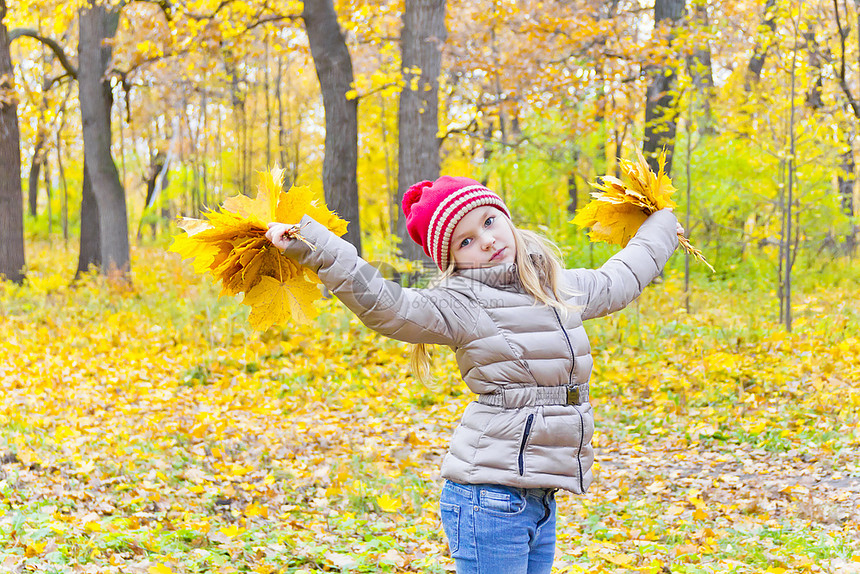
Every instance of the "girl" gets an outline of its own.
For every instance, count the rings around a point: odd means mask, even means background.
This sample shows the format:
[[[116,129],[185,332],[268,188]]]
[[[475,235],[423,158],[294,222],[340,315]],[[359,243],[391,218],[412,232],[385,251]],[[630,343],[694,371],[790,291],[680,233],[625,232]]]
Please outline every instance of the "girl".
[[[555,551],[556,490],[584,494],[591,482],[593,417],[588,394],[592,357],[582,321],[618,311],[634,300],[661,270],[676,247],[679,226],[673,212],[664,209],[650,216],[627,246],[597,270],[563,269],[554,245],[534,233],[514,227],[503,199],[472,179],[447,176],[413,185],[404,195],[402,205],[410,235],[436,263],[443,275],[434,287],[414,290],[383,279],[376,269],[357,256],[355,248],[306,215],[298,225],[272,223],[266,237],[288,256],[316,272],[324,284],[371,329],[389,337],[416,344],[412,362],[419,375],[427,371],[426,343],[443,344],[453,348],[464,382],[478,396],[466,409],[441,466],[441,476],[445,479],[440,505],[442,523],[458,573],[517,574],[550,573]],[[314,248],[294,238],[298,230]]]

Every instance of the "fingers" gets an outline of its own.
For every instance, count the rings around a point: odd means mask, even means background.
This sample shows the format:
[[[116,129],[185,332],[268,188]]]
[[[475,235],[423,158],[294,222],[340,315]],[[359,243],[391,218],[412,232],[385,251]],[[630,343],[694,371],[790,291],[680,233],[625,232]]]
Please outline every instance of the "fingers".
[[[268,240],[274,243],[277,237],[283,234],[283,224],[277,223],[268,223],[268,229],[265,235]],[[280,233],[277,232],[280,231]]]
[[[298,225],[273,222],[268,224],[269,229],[265,234],[267,238],[274,246],[283,251],[288,246],[289,242],[298,230]]]
[[[685,234],[685,230],[681,225],[679,222],[676,227],[678,236],[679,235],[683,235]]]

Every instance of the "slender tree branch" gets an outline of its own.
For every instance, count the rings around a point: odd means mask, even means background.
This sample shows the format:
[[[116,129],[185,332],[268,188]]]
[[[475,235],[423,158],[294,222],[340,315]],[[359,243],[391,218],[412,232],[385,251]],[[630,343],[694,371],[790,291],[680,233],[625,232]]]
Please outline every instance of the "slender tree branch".
[[[114,68],[107,72],[107,76],[116,75],[124,82],[126,77],[139,69],[156,62],[177,56],[181,56],[188,53],[190,49],[183,49],[178,51],[165,53],[161,55],[147,58],[131,66],[125,70]]]
[[[831,67],[838,81],[840,87],[847,99],[855,118],[860,119],[860,102],[855,98],[844,74],[845,67],[844,58],[844,48],[839,67],[835,62],[828,47],[822,54],[824,58]]]
[[[846,38],[849,32],[850,31],[844,29],[841,22],[838,3],[838,0],[833,0],[833,6],[834,4],[836,22],[840,38],[840,45],[841,55],[839,76],[843,81],[845,78],[845,46]]]
[[[70,60],[61,46],[55,41],[41,35],[36,31],[32,29],[20,28],[16,28],[9,32],[9,43],[23,36],[31,37],[41,42],[50,48],[57,57],[63,67],[72,78],[77,78],[77,70]]]
[[[460,134],[469,132],[473,132],[477,125],[477,117],[473,117],[471,121],[465,126],[458,128],[449,129],[443,134],[438,139],[440,143],[450,136],[456,134]]]
[[[57,76],[46,80],[44,84],[44,91],[48,91],[52,88],[54,84],[59,83],[63,80],[67,78],[75,79],[72,75],[68,73],[64,73]]]
[[[263,25],[270,23],[287,20],[292,21],[301,19],[301,15],[295,14],[289,14],[287,15],[274,15],[267,17],[261,19],[247,26],[246,31],[254,28],[258,26]]]
[[[354,99],[359,100],[383,91],[389,88],[397,86],[399,84],[396,82],[388,82],[386,83],[366,92],[357,95]]]

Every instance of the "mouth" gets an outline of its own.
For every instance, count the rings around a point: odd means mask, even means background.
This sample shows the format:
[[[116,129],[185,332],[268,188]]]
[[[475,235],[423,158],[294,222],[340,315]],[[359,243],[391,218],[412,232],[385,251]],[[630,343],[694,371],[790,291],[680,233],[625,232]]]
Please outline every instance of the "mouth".
[[[496,259],[502,255],[506,248],[502,248],[497,251],[491,256],[490,261],[492,261]]]

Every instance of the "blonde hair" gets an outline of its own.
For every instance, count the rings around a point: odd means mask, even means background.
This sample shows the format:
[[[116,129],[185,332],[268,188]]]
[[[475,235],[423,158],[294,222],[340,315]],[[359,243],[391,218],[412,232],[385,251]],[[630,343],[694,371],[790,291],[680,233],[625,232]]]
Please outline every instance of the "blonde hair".
[[[561,281],[562,273],[565,269],[559,247],[549,239],[536,232],[515,227],[509,218],[505,217],[513,232],[516,250],[515,260],[518,278],[523,287],[524,291],[535,298],[535,304],[540,303],[553,308],[566,317],[569,311],[579,307],[568,303],[566,299],[578,293],[562,286]],[[410,365],[413,375],[421,382],[425,384],[432,381],[430,374],[430,356],[426,344],[418,343],[413,346],[410,359]],[[449,258],[447,267],[431,282],[430,287],[437,286],[457,271],[453,258]]]

